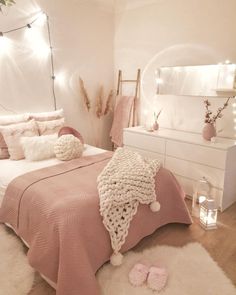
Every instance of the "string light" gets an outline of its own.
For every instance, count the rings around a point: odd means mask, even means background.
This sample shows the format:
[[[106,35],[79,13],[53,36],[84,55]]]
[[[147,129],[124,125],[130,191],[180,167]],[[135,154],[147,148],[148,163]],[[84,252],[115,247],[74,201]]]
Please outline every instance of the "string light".
[[[6,31],[0,32],[0,53],[5,53],[9,48],[10,43],[8,38],[4,35],[17,31],[24,29],[28,29],[25,33],[26,38],[29,40],[32,49],[37,56],[41,58],[47,57],[50,52],[51,75],[52,87],[52,92],[55,111],[57,108],[57,104],[55,92],[55,78],[54,60],[52,43],[51,38],[51,32],[50,27],[49,16],[45,14],[42,10],[35,19],[25,25]],[[38,25],[40,26],[46,24],[47,24],[48,44],[43,40],[42,36],[33,29],[32,25]]]

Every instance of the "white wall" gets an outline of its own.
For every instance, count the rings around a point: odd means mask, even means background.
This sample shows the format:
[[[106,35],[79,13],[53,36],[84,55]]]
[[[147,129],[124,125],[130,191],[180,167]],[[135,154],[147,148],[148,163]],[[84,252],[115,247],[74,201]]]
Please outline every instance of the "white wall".
[[[121,68],[127,77],[132,77],[138,68],[142,68],[142,100],[143,108],[151,110],[164,108],[160,118],[160,125],[164,127],[197,132],[201,132],[204,122],[204,114],[203,99],[199,97],[169,96],[155,96],[156,89],[154,72],[157,67],[161,66],[182,65],[215,64],[228,59],[236,64],[236,20],[235,16],[236,6],[236,0],[116,0],[115,41],[115,74]],[[224,117],[217,121],[217,129],[223,129],[219,136],[235,137],[233,108],[231,104],[224,113]],[[212,101],[214,110],[223,105],[224,99],[215,97]]]
[[[4,14],[0,14],[0,31],[5,31],[25,24],[34,18],[37,12],[41,9],[49,15],[53,48],[56,75],[62,72],[65,78],[64,83],[56,85],[56,94],[58,107],[63,107],[66,114],[67,123],[78,129],[84,136],[89,143],[96,144],[107,148],[110,143],[108,135],[111,122],[111,115],[99,120],[92,116],[93,120],[88,116],[81,98],[79,86],[79,75],[83,78],[90,98],[93,104],[100,84],[104,86],[106,97],[113,86],[113,48],[114,24],[113,1],[103,0],[77,0],[72,1],[60,0],[40,0],[36,1],[23,0],[15,2],[18,4],[4,10]],[[13,48],[9,50],[7,55],[0,55],[0,103],[5,107],[16,112],[33,111],[46,111],[53,110],[53,102],[51,86],[49,56],[45,59],[32,56],[32,52],[29,48],[29,43],[24,38],[25,29],[8,35],[13,43]],[[43,37],[47,42],[47,34],[46,27],[42,28]],[[0,114],[8,114],[4,110],[0,108]]]

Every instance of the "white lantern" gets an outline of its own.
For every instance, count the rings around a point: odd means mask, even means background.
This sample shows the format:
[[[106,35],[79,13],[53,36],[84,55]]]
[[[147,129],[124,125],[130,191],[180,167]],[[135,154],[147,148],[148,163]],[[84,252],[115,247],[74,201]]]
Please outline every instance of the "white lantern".
[[[214,200],[212,199],[208,199],[206,200],[200,204],[200,223],[203,228],[207,230],[214,229],[218,228],[217,227],[217,208]]]
[[[202,177],[197,183],[194,194],[192,200],[192,215],[199,218],[200,212],[200,206],[202,202],[209,198],[211,190],[211,186],[210,184],[205,177]]]

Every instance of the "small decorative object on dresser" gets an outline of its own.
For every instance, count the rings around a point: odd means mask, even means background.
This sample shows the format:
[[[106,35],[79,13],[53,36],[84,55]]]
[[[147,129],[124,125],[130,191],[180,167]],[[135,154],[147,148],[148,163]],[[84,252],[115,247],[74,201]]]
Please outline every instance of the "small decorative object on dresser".
[[[156,112],[154,112],[154,119],[153,130],[155,131],[159,129],[158,119],[160,115],[162,110],[160,110],[156,115]]]
[[[216,130],[215,125],[216,121],[218,118],[222,118],[223,115],[222,112],[228,105],[228,103],[230,99],[230,97],[229,97],[224,104],[223,107],[218,108],[216,115],[211,115],[213,114],[211,110],[210,111],[209,106],[211,106],[211,104],[208,99],[206,99],[204,100],[204,104],[206,109],[205,118],[205,125],[202,132],[202,135],[204,139],[210,141],[212,137],[215,137],[216,135]]]
[[[212,123],[206,123],[202,131],[202,135],[205,140],[212,141],[210,140],[214,137],[216,137],[216,129],[214,124]]]
[[[200,223],[202,227],[206,230],[215,229],[217,228],[217,208],[214,200],[212,199],[206,199],[205,201],[201,203],[200,208]]]
[[[192,215],[199,218],[200,214],[200,209],[201,203],[203,203],[209,197],[211,189],[211,185],[210,184],[207,180],[206,177],[202,177],[201,179],[197,181],[197,183],[195,191],[192,198]]]

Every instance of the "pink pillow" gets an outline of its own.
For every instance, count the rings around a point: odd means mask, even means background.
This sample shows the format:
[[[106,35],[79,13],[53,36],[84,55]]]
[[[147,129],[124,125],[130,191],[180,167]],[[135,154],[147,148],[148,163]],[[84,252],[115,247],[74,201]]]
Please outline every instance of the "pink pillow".
[[[48,121],[37,121],[36,123],[38,127],[39,133],[41,135],[48,135],[56,133],[64,126],[64,118],[62,118],[60,119]]]
[[[0,127],[0,131],[2,134],[7,145],[11,160],[19,160],[24,158],[24,154],[20,141],[21,137],[28,137],[37,136],[39,135],[37,127],[34,120],[31,120],[31,121],[23,123],[14,124],[6,126],[2,126]]]
[[[73,128],[68,126],[65,126],[61,128],[58,133],[58,137],[62,136],[63,135],[71,134],[78,138],[79,140],[80,138],[81,143],[84,144],[84,140],[82,136],[77,130]]]
[[[16,115],[12,115],[0,116],[0,127],[7,126],[13,124],[24,122],[25,122],[29,119],[29,115],[27,114],[18,114]],[[9,158],[9,155],[7,145],[1,132],[0,130],[0,159],[5,159]]]

